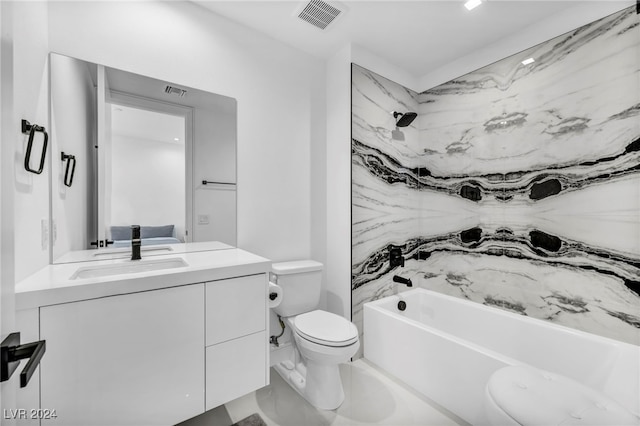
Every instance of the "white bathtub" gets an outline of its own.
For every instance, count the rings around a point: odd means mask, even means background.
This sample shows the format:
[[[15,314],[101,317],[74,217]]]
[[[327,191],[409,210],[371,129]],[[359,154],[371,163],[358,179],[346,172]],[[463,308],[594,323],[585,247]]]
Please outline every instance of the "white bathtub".
[[[471,424],[480,424],[484,422],[483,407],[484,387],[494,371],[509,365],[525,364],[567,376],[606,394],[637,415],[640,411],[640,347],[583,332],[423,289],[417,289],[364,304],[364,357]],[[406,311],[400,311],[397,307],[399,300],[406,301]]]

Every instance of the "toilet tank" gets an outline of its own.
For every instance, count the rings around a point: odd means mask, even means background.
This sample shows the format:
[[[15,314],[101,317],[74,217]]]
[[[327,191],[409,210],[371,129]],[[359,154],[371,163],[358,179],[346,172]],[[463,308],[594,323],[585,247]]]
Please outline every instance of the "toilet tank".
[[[317,309],[320,298],[322,272],[323,264],[312,260],[301,260],[295,261],[276,263],[272,264],[272,272],[271,281],[278,285],[282,288],[282,299],[281,304],[272,309],[278,314],[283,317],[287,317],[311,311]]]

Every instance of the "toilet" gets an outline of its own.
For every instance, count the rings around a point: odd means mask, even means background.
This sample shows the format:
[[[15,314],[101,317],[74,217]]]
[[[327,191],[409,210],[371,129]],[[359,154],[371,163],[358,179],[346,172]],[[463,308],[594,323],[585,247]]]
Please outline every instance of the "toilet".
[[[640,418],[629,411],[619,404],[603,394],[576,381],[561,375],[523,365],[503,367],[492,374],[485,389],[485,414],[490,425],[576,425],[611,426],[640,425]]]
[[[354,324],[341,316],[317,309],[320,297],[322,270],[323,264],[310,260],[273,263],[270,281],[282,288],[281,302],[271,309],[280,316],[290,333],[288,342],[283,342],[282,346],[290,345],[290,350],[283,355],[274,356],[274,350],[279,349],[272,343],[272,365],[279,375],[315,407],[326,410],[332,410],[338,408],[344,400],[344,393],[339,371],[339,364],[349,361],[359,348],[358,331]],[[272,330],[272,334],[278,334],[279,330]]]

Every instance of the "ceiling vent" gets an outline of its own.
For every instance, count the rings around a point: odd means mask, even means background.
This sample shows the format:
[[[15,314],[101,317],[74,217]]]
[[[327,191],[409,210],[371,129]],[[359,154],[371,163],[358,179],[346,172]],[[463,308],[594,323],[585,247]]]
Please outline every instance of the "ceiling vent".
[[[166,94],[175,95],[180,97],[184,97],[186,95],[187,91],[183,89],[173,86],[167,85],[164,90]]]
[[[343,11],[321,0],[311,0],[307,3],[303,4],[297,16],[301,19],[318,28],[323,30],[337,18]]]

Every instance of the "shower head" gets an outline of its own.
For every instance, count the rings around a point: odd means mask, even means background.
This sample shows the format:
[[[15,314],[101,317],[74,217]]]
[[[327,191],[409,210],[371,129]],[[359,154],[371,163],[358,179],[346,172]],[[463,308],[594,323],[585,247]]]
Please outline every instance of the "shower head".
[[[414,120],[417,116],[417,113],[413,112],[401,113],[395,111],[394,110],[393,115],[397,120],[396,125],[398,127],[406,127],[410,125]]]

